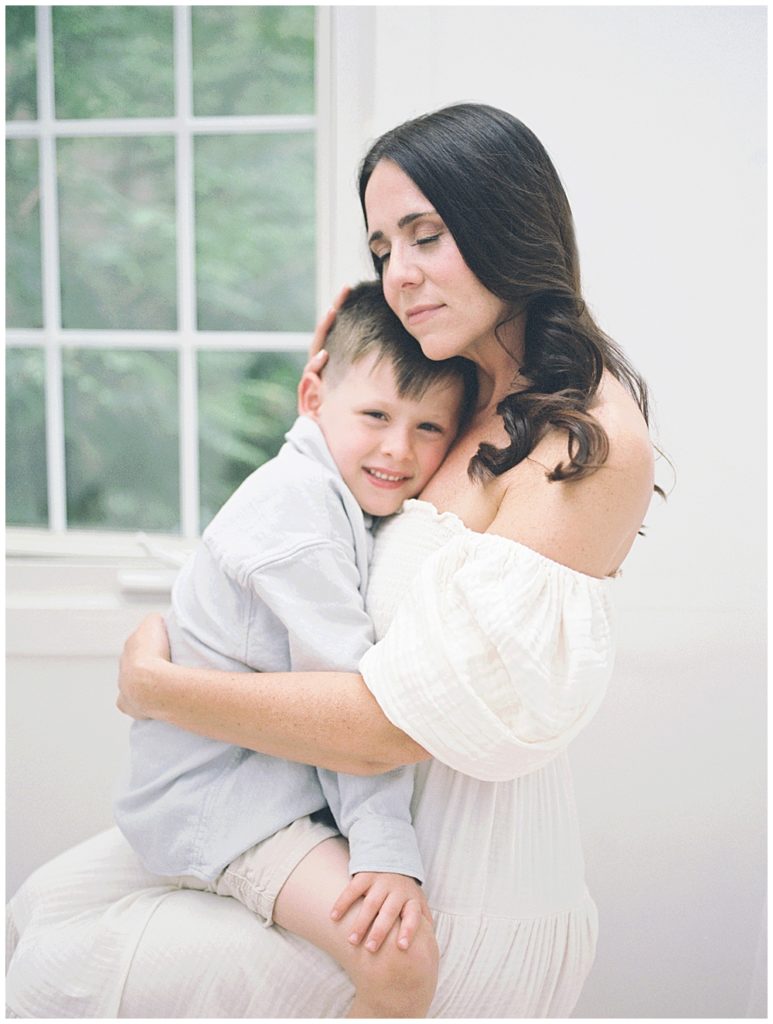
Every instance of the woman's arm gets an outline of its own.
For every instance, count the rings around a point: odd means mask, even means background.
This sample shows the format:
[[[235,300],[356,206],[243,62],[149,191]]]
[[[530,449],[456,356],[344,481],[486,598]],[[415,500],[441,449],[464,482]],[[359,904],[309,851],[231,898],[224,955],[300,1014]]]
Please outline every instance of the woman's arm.
[[[203,735],[276,756],[350,774],[372,775],[429,758],[426,751],[388,721],[358,673],[334,672],[233,673],[175,665],[168,661],[168,643],[161,615],[148,616],[126,642],[119,665],[119,710],[138,718],[154,718]]]

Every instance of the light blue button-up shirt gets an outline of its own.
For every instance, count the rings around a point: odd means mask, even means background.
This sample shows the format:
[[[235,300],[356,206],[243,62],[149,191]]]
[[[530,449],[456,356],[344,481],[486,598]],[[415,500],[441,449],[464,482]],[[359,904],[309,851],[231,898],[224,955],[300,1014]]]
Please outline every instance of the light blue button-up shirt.
[[[277,456],[250,475],[215,516],[175,583],[167,623],[174,662],[237,671],[354,670],[375,637],[364,603],[373,527],[342,480],[317,423],[300,416]],[[350,846],[350,871],[390,871],[423,879],[423,870],[410,815],[414,770],[406,767],[375,777],[361,777],[326,771],[212,740],[158,721],[142,720],[131,725],[129,772],[119,788],[115,805],[116,822],[150,871],[165,875],[187,874],[211,881],[239,854],[300,817],[329,806]]]

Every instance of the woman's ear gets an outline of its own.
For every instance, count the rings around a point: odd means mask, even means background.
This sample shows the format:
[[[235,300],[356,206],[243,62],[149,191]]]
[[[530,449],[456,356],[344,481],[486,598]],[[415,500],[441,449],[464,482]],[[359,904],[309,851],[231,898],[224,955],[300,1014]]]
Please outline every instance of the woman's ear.
[[[323,400],[324,386],[322,380],[317,373],[309,372],[304,372],[298,386],[298,411],[300,415],[305,415],[316,420]]]

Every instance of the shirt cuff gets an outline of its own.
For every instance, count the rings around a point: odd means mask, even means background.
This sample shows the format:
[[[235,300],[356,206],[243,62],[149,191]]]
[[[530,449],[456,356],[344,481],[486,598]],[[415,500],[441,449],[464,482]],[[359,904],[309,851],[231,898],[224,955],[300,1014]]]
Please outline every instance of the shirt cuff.
[[[415,832],[411,824],[399,818],[371,815],[355,821],[349,832],[350,858],[349,866],[350,874],[361,872],[386,872],[406,875],[414,878],[421,884],[424,880],[424,872]]]

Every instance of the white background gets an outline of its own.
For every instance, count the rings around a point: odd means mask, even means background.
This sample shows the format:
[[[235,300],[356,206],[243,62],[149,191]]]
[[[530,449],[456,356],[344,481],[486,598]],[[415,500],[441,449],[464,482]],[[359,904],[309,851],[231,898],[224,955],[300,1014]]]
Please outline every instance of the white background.
[[[655,437],[676,467],[659,464],[659,482],[672,491],[667,502],[653,501],[646,537],[638,540],[618,588],[620,647],[614,686],[598,718],[573,747],[589,882],[602,916],[598,959],[576,1014],[585,1017],[725,1017],[764,1016],[764,794],[765,661],[766,17],[765,7],[333,7],[331,9],[332,76],[321,78],[333,125],[322,211],[331,227],[330,289],[369,274],[354,183],[357,163],[374,137],[398,122],[448,103],[472,100],[505,107],[528,124],[544,142],[556,164],[574,209],[587,298],[603,328],[621,344],[649,382],[655,402]],[[109,822],[110,783],[123,756],[125,725],[113,708],[114,649],[129,617],[138,617],[149,602],[105,601],[98,567],[82,584],[81,624],[63,616],[58,635],[38,628],[41,614],[72,603],[72,580],[57,595],[43,567],[16,565],[9,574],[8,795],[9,893],[34,865]]]

